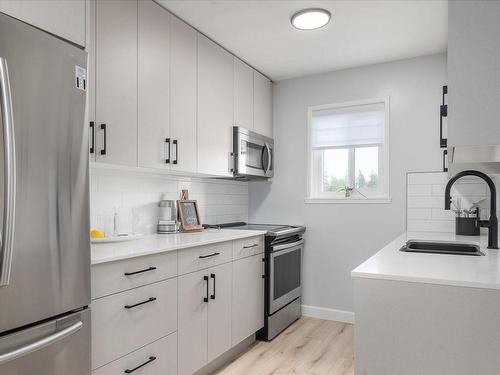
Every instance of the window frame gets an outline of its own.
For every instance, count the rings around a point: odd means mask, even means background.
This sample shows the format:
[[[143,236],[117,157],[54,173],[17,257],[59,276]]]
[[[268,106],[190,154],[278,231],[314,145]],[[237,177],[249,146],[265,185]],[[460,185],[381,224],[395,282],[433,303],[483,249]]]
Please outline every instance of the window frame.
[[[308,106],[307,119],[307,196],[304,201],[307,203],[390,203],[390,171],[389,167],[390,161],[390,97],[385,97],[381,98],[375,98],[353,101],[312,106]],[[366,197],[354,191],[350,198],[346,198],[344,193],[334,192],[321,192],[322,178],[318,178],[316,182],[313,177],[321,176],[322,172],[322,152],[320,157],[311,147],[312,133],[312,118],[314,111],[322,110],[347,108],[357,106],[379,104],[384,103],[385,120],[384,118],[384,141],[383,145],[379,146],[379,187],[376,194],[371,195],[369,191],[365,189],[360,190],[362,194],[370,194]],[[346,146],[345,149],[349,149],[350,158],[354,159],[354,150],[356,146]],[[350,160],[350,164],[354,166],[354,160]],[[354,182],[356,177],[354,168]]]

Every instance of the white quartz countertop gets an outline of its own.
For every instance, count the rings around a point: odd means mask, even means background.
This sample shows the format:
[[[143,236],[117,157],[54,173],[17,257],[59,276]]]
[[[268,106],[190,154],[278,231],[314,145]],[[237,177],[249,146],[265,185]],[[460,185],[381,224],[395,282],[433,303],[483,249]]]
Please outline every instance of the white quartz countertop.
[[[411,282],[416,282],[490,289],[500,289],[500,261],[499,250],[492,250],[486,249],[487,243],[487,235],[475,236],[457,236],[451,233],[437,233],[405,232],[399,236],[351,272],[352,277],[393,280]],[[473,256],[438,254],[414,253],[398,251],[408,240],[431,240],[457,242],[465,242],[479,244],[485,256]]]
[[[234,240],[256,236],[265,234],[265,231],[230,229],[208,229],[201,232],[189,233],[163,234],[155,234],[144,237],[140,239],[126,242],[104,243],[97,243],[91,244],[91,262],[93,265],[103,263],[171,251],[186,248],[200,246],[215,243]]]

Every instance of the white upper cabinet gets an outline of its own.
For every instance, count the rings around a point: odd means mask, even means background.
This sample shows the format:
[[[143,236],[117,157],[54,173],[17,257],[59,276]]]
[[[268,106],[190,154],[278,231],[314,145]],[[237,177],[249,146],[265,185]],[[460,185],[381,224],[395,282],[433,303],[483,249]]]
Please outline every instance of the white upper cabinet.
[[[253,74],[253,69],[238,58],[234,57],[234,126],[240,126],[253,131],[254,122],[253,118],[254,114],[253,101],[254,101]]]
[[[499,116],[498,104],[500,100],[500,49],[499,45],[500,37],[500,1],[449,1],[449,12],[448,72],[449,81],[448,88],[449,97],[448,112],[448,146],[477,146],[500,145],[500,127],[498,123]]]
[[[85,0],[0,0],[0,11],[58,36],[68,40],[81,46],[85,46],[85,25],[86,7]]]
[[[171,162],[170,117],[170,26],[171,15],[152,0],[140,0],[138,4],[138,125],[138,165],[142,167],[168,168]]]
[[[232,148],[233,102],[233,56],[222,48],[204,36],[198,33],[198,130],[197,134],[198,150],[198,172],[208,174],[222,176],[230,176],[230,155]]]
[[[137,166],[137,5],[137,0],[123,1],[102,0],[96,2],[96,73],[95,78],[96,86],[96,160],[100,162],[132,166]]]
[[[271,81],[257,71],[254,71],[254,125],[253,130],[258,133],[272,138],[273,133],[272,126],[272,85]]]
[[[171,169],[186,172],[197,172],[197,145],[196,141],[197,101],[197,31],[173,15],[171,17],[170,74],[170,128],[172,157],[171,164]]]

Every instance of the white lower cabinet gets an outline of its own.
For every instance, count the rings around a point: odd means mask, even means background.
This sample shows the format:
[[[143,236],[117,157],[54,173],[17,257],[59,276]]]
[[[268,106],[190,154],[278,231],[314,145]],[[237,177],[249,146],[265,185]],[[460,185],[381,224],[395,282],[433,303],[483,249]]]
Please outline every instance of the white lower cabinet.
[[[175,331],[177,327],[177,278],[164,281],[133,289],[92,301],[92,368],[95,369],[135,350]]]
[[[256,255],[241,259],[233,262],[232,308],[232,346],[236,345],[246,338],[254,333],[264,326],[264,277],[264,269],[263,254]]]
[[[210,272],[210,287],[208,309],[208,363],[231,348],[231,310],[232,288],[232,263],[227,263],[207,270]]]
[[[111,375],[131,372],[143,375],[193,374],[249,336],[253,334],[263,326],[264,306],[263,253],[264,249],[263,236],[256,236],[245,239],[226,241],[174,251],[94,265],[92,271],[92,363],[93,375]]]
[[[191,374],[231,348],[231,327],[232,263],[228,263],[179,277],[179,325],[178,329],[179,339],[179,374]]]
[[[142,375],[177,375],[177,334],[173,333],[169,335],[135,351],[111,363],[93,371],[92,375],[115,375],[127,373],[136,373]]]
[[[208,301],[204,302],[208,294],[208,273],[204,270],[185,275],[179,277],[178,282],[179,303],[178,308],[178,317],[179,315],[178,328],[179,374],[191,374],[205,365],[207,360],[207,319]]]

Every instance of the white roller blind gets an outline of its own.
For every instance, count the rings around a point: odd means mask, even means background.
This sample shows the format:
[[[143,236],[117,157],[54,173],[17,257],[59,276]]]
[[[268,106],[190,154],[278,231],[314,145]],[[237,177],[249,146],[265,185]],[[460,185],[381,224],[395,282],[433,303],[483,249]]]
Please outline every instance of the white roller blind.
[[[312,115],[312,140],[311,144],[313,149],[321,149],[345,147],[360,146],[382,145],[384,141],[385,115],[385,105],[382,101],[381,103],[368,104],[329,109],[313,110]]]

